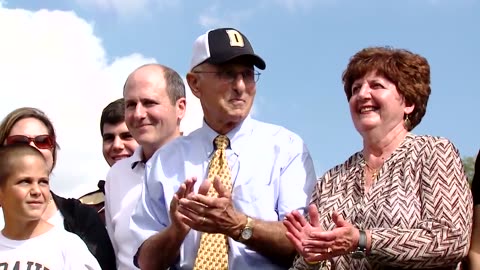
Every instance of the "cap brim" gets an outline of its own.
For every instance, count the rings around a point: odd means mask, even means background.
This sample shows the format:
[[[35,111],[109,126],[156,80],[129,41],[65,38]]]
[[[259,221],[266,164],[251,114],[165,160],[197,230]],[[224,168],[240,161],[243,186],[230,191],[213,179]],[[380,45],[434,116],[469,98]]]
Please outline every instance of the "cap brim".
[[[231,61],[235,59],[241,58],[247,60],[244,62],[250,63],[257,67],[259,69],[263,70],[266,68],[266,64],[264,60],[259,56],[255,54],[240,54],[228,58],[226,59],[216,59],[212,57],[211,57],[204,62],[207,62],[213,64],[222,64]]]

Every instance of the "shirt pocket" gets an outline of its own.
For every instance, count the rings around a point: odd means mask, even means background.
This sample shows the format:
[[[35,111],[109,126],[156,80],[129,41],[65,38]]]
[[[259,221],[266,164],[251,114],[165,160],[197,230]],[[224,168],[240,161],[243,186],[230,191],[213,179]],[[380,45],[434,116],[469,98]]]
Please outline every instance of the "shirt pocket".
[[[276,215],[273,210],[275,209],[275,205],[274,192],[271,185],[264,185],[266,184],[258,185],[249,184],[251,185],[244,185],[236,186],[233,190],[232,198],[235,208],[248,215],[254,217],[260,217],[260,216],[264,219],[273,219]],[[270,216],[270,212],[275,215]]]
[[[258,160],[258,153],[250,153],[246,150],[242,150],[242,155],[239,159],[232,175],[235,179],[232,191],[232,198],[235,208],[247,215],[254,217],[261,217],[265,220],[277,220],[276,203],[278,196],[278,182],[280,170],[275,166],[275,162],[268,162],[268,160],[277,160],[272,156],[265,151],[264,160]]]
[[[269,185],[262,184],[260,185],[251,183],[241,185],[233,187],[233,192],[232,196],[234,201],[239,201],[247,203],[253,203],[262,198],[262,196],[268,196],[269,190]]]

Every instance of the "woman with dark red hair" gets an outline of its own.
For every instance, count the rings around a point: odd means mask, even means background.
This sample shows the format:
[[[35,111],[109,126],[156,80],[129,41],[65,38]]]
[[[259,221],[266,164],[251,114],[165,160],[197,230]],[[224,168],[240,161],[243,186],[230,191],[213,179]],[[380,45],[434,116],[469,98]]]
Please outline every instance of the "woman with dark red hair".
[[[287,236],[296,248],[299,254],[291,269],[419,269],[459,269],[461,260],[468,254],[472,215],[472,198],[459,153],[452,143],[445,138],[426,135],[416,135],[411,132],[420,122],[425,113],[430,92],[430,68],[426,58],[405,50],[382,47],[365,48],[352,57],[343,75],[344,90],[349,104],[353,124],[363,140],[363,149],[355,153],[343,163],[327,171],[319,180],[313,193],[307,220],[296,211],[287,215],[284,223],[288,229]]]

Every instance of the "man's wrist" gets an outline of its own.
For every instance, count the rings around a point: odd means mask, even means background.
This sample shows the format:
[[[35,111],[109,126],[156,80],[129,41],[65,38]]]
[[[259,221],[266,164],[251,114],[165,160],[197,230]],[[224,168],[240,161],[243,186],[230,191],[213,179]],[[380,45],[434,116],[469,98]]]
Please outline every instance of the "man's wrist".
[[[251,217],[247,216],[247,222],[246,224],[241,231],[240,236],[238,241],[243,243],[251,239],[253,235],[254,225],[254,221]]]
[[[190,230],[190,228],[186,229],[181,228],[183,227],[183,226],[171,224],[171,225],[166,228],[166,230],[170,233],[168,234],[172,236],[170,237],[176,241],[180,241],[183,242]]]
[[[238,217],[239,222],[237,225],[232,228],[232,232],[230,233],[230,237],[235,240],[237,241],[240,239],[243,228],[247,225],[248,220],[248,216],[242,213],[239,213],[239,219]]]

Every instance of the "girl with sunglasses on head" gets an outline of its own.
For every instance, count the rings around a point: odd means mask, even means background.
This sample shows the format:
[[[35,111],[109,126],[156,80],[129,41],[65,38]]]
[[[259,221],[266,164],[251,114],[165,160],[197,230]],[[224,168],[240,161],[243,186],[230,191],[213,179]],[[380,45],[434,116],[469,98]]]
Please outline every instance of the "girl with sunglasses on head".
[[[54,226],[61,226],[67,231],[78,235],[86,244],[101,266],[105,270],[116,269],[116,263],[113,248],[106,230],[100,218],[95,210],[75,199],[67,199],[50,192],[54,203],[50,203],[41,217]],[[46,159],[50,173],[54,168],[56,163],[57,153],[59,146],[56,141],[55,131],[53,125],[47,116],[41,111],[37,109],[25,107],[14,110],[5,117],[0,125],[0,141],[1,145],[21,144],[28,144],[38,149]]]

